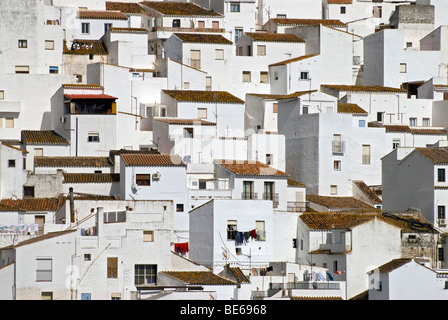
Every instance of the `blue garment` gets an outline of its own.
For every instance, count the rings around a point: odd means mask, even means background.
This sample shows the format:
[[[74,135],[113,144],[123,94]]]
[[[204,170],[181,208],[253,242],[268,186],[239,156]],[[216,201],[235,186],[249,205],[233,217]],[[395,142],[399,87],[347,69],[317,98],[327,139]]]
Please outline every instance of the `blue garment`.
[[[327,272],[327,275],[330,281],[333,281],[334,279],[332,275],[333,274],[331,274]]]
[[[242,232],[236,232],[235,240],[236,244],[235,245],[237,246],[242,245],[244,240],[244,236]]]

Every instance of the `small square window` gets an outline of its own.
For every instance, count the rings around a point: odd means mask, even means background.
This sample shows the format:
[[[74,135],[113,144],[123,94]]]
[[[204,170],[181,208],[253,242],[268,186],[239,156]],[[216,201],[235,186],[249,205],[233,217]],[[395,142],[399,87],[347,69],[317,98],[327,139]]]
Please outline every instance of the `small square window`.
[[[84,261],[91,261],[91,254],[84,254]]]
[[[90,23],[82,23],[81,26],[81,30],[82,34],[89,34],[90,32]]]
[[[136,184],[140,186],[150,186],[150,174],[136,174]]]
[[[260,56],[266,56],[266,46],[264,45],[257,45],[257,55]]]
[[[81,83],[83,78],[82,75],[79,74],[75,75],[76,84],[77,83]]]
[[[99,134],[97,133],[89,133],[88,136],[88,142],[98,142],[100,141],[99,136]]]
[[[341,6],[340,9],[340,14],[345,14],[346,12],[346,7],[345,6]]]
[[[16,66],[15,69],[15,73],[20,74],[29,74],[29,66]]]
[[[184,204],[176,204],[176,212],[183,212],[184,210]]]
[[[243,71],[242,74],[242,81],[245,82],[251,82],[251,72],[249,71]]]
[[[269,81],[269,79],[268,72],[264,71],[261,71],[260,74],[260,83],[268,83]]]
[[[13,159],[9,159],[8,162],[8,167],[15,167],[16,165],[16,161]]]
[[[172,22],[172,27],[175,28],[179,28],[180,26],[180,19],[174,19]]]
[[[224,60],[224,50],[222,49],[215,49],[215,59],[218,60]]]
[[[54,41],[52,40],[45,40],[45,50],[54,50]]]
[[[27,40],[18,40],[18,47],[21,48],[27,48]]]
[[[0,90],[0,100],[4,100],[4,91],[2,90]]]
[[[337,185],[331,185],[330,188],[330,194],[333,195],[337,195]]]
[[[143,231],[143,241],[146,242],[154,242],[154,231]]]
[[[50,66],[49,69],[49,73],[52,74],[56,74],[60,73],[58,71],[58,67],[56,66]]]
[[[230,12],[240,12],[240,4],[238,3],[230,3]]]
[[[365,127],[366,125],[365,120],[359,120],[359,127]]]
[[[400,63],[400,73],[407,73],[407,64],[405,63]]]
[[[309,80],[309,72],[307,71],[302,71],[300,74],[300,80]]]
[[[24,197],[27,198],[34,198],[34,186],[24,186]]]

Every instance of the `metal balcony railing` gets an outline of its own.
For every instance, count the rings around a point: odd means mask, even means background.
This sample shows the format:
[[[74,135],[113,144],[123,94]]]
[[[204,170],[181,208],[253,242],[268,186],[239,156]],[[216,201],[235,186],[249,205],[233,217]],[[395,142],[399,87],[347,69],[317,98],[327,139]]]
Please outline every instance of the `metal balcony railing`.
[[[262,199],[265,200],[272,200],[273,202],[273,207],[276,208],[278,207],[279,203],[279,193],[263,193],[262,195]]]
[[[288,202],[287,205],[287,211],[290,212],[303,212],[305,211],[307,206],[307,202]]]
[[[258,194],[254,192],[242,192],[241,199],[244,200],[257,200],[258,198]]]
[[[335,153],[341,154],[345,153],[345,141],[332,141],[332,152]]]

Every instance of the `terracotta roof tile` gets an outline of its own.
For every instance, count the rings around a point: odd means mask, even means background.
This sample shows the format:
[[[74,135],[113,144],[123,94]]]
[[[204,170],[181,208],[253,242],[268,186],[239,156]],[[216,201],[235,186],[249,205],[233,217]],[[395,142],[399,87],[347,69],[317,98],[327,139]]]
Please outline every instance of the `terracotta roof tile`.
[[[306,185],[291,179],[287,179],[287,184],[288,186],[297,187],[305,187]]]
[[[361,191],[368,197],[371,202],[375,204],[382,203],[382,201],[375,192],[368,187],[365,183],[364,181],[354,181],[354,182]]]
[[[175,33],[174,35],[180,39],[184,42],[189,43],[194,43],[215,44],[221,44],[232,45],[233,43],[222,35],[212,34],[189,33],[188,33]]]
[[[147,33],[148,31],[147,29],[141,28],[135,28],[117,27],[112,27],[108,29],[110,32],[123,33]]]
[[[339,113],[343,113],[362,114],[367,114],[367,112],[358,105],[353,103],[338,103],[337,108],[337,112]]]
[[[368,209],[373,209],[372,206],[357,199],[353,197],[346,197],[330,196],[310,195],[306,195],[307,201],[313,202],[322,206],[326,207],[330,209],[342,209],[340,208],[347,209],[359,208]]]
[[[50,232],[40,236],[38,236],[22,241],[15,245],[11,245],[6,247],[0,248],[4,250],[7,249],[12,249],[26,245],[27,245],[35,243],[56,237],[64,235],[78,231],[76,229],[74,230],[69,230],[54,232]]]
[[[244,101],[229,93],[225,91],[210,91],[188,90],[161,90],[166,94],[172,97],[176,100],[184,102],[210,102],[229,103],[233,103],[244,104]]]
[[[217,124],[212,122],[211,122],[200,119],[189,119],[169,118],[154,118],[154,122],[155,121],[163,122],[176,125],[193,125],[210,126],[214,126]]]
[[[64,156],[58,157],[47,157],[44,156],[40,157],[34,157],[35,167],[92,167],[96,168],[105,167],[109,167],[113,165],[110,162],[108,157],[73,157],[69,156],[65,157]]]
[[[116,2],[106,1],[106,10],[119,11],[126,14],[133,14],[148,15],[148,12],[141,7],[138,3],[120,2]]]
[[[104,89],[104,87],[100,85],[96,84],[62,84],[62,87],[66,89],[95,89],[99,90],[100,89]]]
[[[169,277],[182,282],[189,285],[236,285],[236,282],[229,280],[217,275],[210,271],[163,271],[159,274],[163,274]]]
[[[288,174],[270,166],[266,164],[257,161],[237,160],[231,160],[219,159],[214,162],[220,165],[230,171],[238,175],[254,175],[271,176],[288,177]]]
[[[317,56],[319,56],[319,54],[309,54],[311,55],[306,55],[293,58],[282,61],[275,63],[269,65],[269,66],[273,66],[286,65],[290,63],[291,63],[303,60]]]
[[[280,33],[275,33],[255,32],[248,32],[244,34],[249,37],[255,41],[272,42],[297,42],[301,43],[305,42],[305,40],[294,34]]]
[[[46,144],[44,145],[53,144],[63,144],[68,145],[69,141],[64,138],[57,133],[53,130],[22,130],[21,137],[22,143],[29,144]]]
[[[229,269],[237,279],[237,281],[241,282],[242,283],[250,283],[250,282],[249,278],[245,275],[243,273],[241,269],[242,268],[236,267],[229,267]]]
[[[105,94],[65,94],[64,96],[71,100],[88,99],[99,99],[103,100],[104,99],[109,100],[107,99],[114,100],[118,98]]]
[[[327,0],[327,3],[330,4],[352,4],[352,0]]]
[[[126,166],[187,166],[178,155],[164,154],[121,154],[121,158]]]
[[[101,10],[80,10],[78,13],[78,18],[81,19],[95,19],[114,20],[127,20],[128,18],[123,14],[119,11]]]
[[[427,148],[417,147],[419,148],[414,148],[425,157],[435,164],[448,164],[448,151],[444,148]]]
[[[293,25],[297,26],[302,25],[318,25],[318,24],[334,26],[345,26],[346,24],[339,20],[333,19],[306,19],[286,18],[272,18],[271,21],[279,25]]]
[[[222,16],[221,14],[208,10],[193,3],[188,3],[169,1],[171,2],[153,1],[144,1],[139,3],[143,4],[142,5],[157,11],[165,15],[172,16],[210,16],[214,17],[218,16]]]
[[[64,173],[64,179],[63,183],[108,183],[119,182],[120,180],[120,174],[108,173]]]
[[[72,43],[70,48],[68,48],[65,39],[64,42],[64,48],[63,53],[73,55],[107,55],[108,53],[102,41],[100,40],[75,39]]]
[[[61,208],[65,201],[65,197],[58,197],[54,198],[40,198],[18,199],[1,199],[0,204],[23,211],[56,211]]]
[[[379,86],[370,86],[348,85],[330,85],[326,84],[322,85],[321,86],[321,87],[335,90],[340,91],[362,92],[389,92],[406,93],[406,91],[401,89],[389,87]]]
[[[411,133],[416,134],[421,134],[438,135],[447,135],[448,133],[445,129],[439,128],[411,128]]]
[[[402,258],[398,259],[395,259],[388,262],[378,267],[378,269],[379,273],[386,274],[387,274],[395,270],[412,261],[412,259],[408,258]]]

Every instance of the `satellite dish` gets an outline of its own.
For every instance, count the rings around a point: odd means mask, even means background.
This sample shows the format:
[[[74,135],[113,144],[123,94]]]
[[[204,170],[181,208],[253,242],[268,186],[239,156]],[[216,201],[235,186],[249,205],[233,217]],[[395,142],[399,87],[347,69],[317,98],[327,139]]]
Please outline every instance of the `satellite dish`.
[[[134,181],[131,186],[131,189],[134,194],[138,194],[137,193],[140,188]]]

